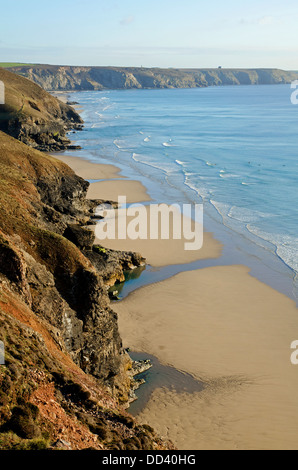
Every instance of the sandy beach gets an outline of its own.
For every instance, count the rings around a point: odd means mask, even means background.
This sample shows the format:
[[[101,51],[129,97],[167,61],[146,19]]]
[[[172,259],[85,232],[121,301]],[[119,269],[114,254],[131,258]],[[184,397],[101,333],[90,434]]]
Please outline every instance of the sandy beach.
[[[70,156],[66,156],[62,154],[51,154],[56,158],[62,161],[75,171],[76,174],[87,180],[107,180],[122,177],[120,178],[125,178],[125,176],[120,175],[121,171],[120,169],[113,165],[105,164],[101,164],[93,163],[87,160],[81,158]]]
[[[298,328],[298,312],[294,302],[251,276],[246,267],[239,266],[208,268],[193,272],[185,272],[163,282],[140,289],[121,302],[113,305],[119,316],[120,331],[126,346],[133,350],[147,352],[157,356],[161,362],[187,372],[206,383],[204,392],[192,394],[177,394],[172,390],[162,389],[156,390],[139,418],[155,426],[159,432],[173,440],[180,449],[298,449],[295,431],[298,418],[298,405],[296,397],[298,382],[297,368],[290,363],[292,341],[296,339]]]
[[[91,183],[90,187],[88,191],[87,198],[92,199],[97,199],[97,198],[109,200],[117,202],[119,196],[126,196],[127,199],[127,203],[144,202],[152,201],[147,191],[140,181],[124,180],[118,180],[116,181],[107,181],[97,182]]]
[[[201,249],[185,251],[185,245],[188,241],[183,237],[180,239],[173,239],[173,226],[170,221],[169,239],[163,240],[159,229],[158,240],[150,239],[149,235],[147,239],[141,239],[133,240],[128,238],[124,240],[118,239],[118,234],[116,230],[116,240],[103,240],[96,239],[96,243],[104,245],[107,248],[126,251],[136,251],[140,253],[146,258],[147,264],[157,268],[169,265],[184,264],[190,263],[201,259],[218,258],[221,254],[222,246],[218,241],[214,239],[211,233],[204,233],[203,238],[203,245]],[[150,223],[150,207],[146,206],[147,216],[145,219],[149,233]],[[124,216],[124,211],[116,211],[116,222],[118,222],[118,218]],[[179,212],[179,217],[182,226],[185,218]],[[127,225],[133,220],[133,217],[127,217]],[[193,221],[191,230],[195,231],[195,225]],[[201,230],[198,226],[198,232]],[[116,223],[116,228],[118,224]]]
[[[193,393],[180,393],[164,388],[156,389],[139,417],[140,421],[151,425],[164,436],[171,439],[179,449],[199,450],[206,449],[298,449],[295,433],[298,419],[298,403],[296,399],[298,376],[296,368],[290,361],[291,351],[290,346],[298,334],[298,312],[294,302],[251,276],[246,266],[220,266],[188,272],[184,271],[172,278],[137,290],[121,302],[113,303],[113,308],[118,314],[121,335],[125,346],[134,351],[148,353],[157,357],[161,363],[188,373],[205,384],[204,391]],[[196,252],[185,252],[183,240],[120,240],[100,242],[105,246],[117,249],[140,251],[150,265],[158,267],[170,264],[184,264],[202,258],[218,258],[223,246],[210,234],[205,232],[203,249]],[[151,201],[146,189],[139,181],[121,180],[92,183],[88,197],[115,200],[118,195],[127,195],[128,202]],[[82,161],[81,171],[89,169],[87,163]],[[71,159],[67,162],[75,169],[77,163]],[[98,165],[98,172],[107,170]]]

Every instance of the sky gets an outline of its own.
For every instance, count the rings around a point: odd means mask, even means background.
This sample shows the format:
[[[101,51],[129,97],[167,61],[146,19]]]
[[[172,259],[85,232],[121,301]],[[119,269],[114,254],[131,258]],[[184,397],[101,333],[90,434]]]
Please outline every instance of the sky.
[[[95,66],[128,66],[190,68],[222,67],[229,68],[249,68],[262,67],[298,70],[298,0],[252,0],[248,1],[238,0],[103,0],[0,0],[0,62],[41,63],[45,64]]]

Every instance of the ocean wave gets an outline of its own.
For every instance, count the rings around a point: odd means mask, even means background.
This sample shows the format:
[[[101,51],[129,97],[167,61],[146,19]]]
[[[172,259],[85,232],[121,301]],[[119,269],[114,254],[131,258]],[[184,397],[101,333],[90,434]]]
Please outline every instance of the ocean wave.
[[[236,174],[221,173],[219,176],[221,176],[219,177],[223,179],[234,178],[239,178],[240,176]]]
[[[160,164],[156,164],[151,161],[149,162],[146,160],[144,160],[145,156],[140,154],[134,153],[132,154],[132,158],[135,162],[144,164],[145,165],[152,168],[162,171],[167,174],[169,174],[174,170],[169,166],[164,166],[159,163]]]
[[[223,218],[224,219],[230,219],[244,224],[255,223],[263,219],[268,219],[276,216],[271,213],[266,213],[261,211],[249,209],[247,208],[228,204],[213,200],[210,200],[211,203],[216,209]]]
[[[290,267],[297,273],[298,271],[298,238],[293,236],[266,232],[253,225],[250,225],[247,227],[250,232],[275,246],[277,255]]]
[[[118,139],[115,139],[113,142],[113,143],[119,150],[124,151],[128,151],[128,152],[134,149],[135,148],[131,145],[130,147],[128,144],[129,143],[124,140]]]
[[[193,180],[189,178],[189,177],[186,173],[185,175],[185,180],[184,184],[190,189],[196,193],[202,200],[211,200],[209,199],[213,196],[213,192],[212,190],[205,187],[205,186],[198,184],[200,185],[195,184]]]
[[[175,147],[177,146],[169,142],[164,142],[162,145],[165,147]]]
[[[113,142],[113,143],[117,148],[121,150],[125,148],[121,145],[124,141],[121,141],[117,139],[116,138]]]
[[[100,121],[91,125],[91,129],[98,129],[104,125],[105,123],[104,121]]]
[[[270,244],[272,247],[271,251],[277,254],[279,257],[287,265],[297,273],[298,273],[298,238],[293,236],[267,232],[259,228],[256,224],[261,223],[262,220],[267,220],[270,218],[277,217],[275,214],[256,211],[241,207],[233,206],[210,199],[210,201],[213,206],[221,216],[225,225],[241,233],[245,230],[247,237],[249,232],[254,237],[252,240],[260,246],[269,249]]]

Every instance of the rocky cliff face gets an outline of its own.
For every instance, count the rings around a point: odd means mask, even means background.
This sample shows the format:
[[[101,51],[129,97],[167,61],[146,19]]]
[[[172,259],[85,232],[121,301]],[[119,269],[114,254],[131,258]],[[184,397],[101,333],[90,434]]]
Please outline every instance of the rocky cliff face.
[[[93,234],[84,228],[100,201],[86,201],[87,182],[77,176],[63,163],[32,149],[4,133],[0,132],[0,335],[0,340],[4,342],[6,365],[0,367],[0,448],[49,447],[56,445],[73,448],[110,448],[125,449],[164,448],[165,444],[148,428],[141,427],[123,410],[128,404],[132,382],[131,373],[132,361],[123,349],[118,329],[117,316],[111,308],[108,293],[110,284],[123,277],[123,269],[143,263],[141,256],[131,253],[105,253],[93,247]]]
[[[0,80],[5,84],[5,105],[0,105],[0,129],[19,140],[36,149],[46,151],[58,151],[71,147],[71,142],[66,136],[66,132],[72,129],[81,129],[83,125],[83,121],[73,108],[59,101],[31,82],[31,81],[5,70],[0,68]]]
[[[10,69],[14,72],[33,81],[48,91],[71,90],[129,89],[134,88],[138,89],[147,88],[187,88],[226,85],[244,85],[289,83],[298,78],[298,73],[284,71],[276,69],[166,69],[153,68],[151,69],[139,68],[101,67],[79,67],[57,66],[38,65],[32,66],[15,67]]]

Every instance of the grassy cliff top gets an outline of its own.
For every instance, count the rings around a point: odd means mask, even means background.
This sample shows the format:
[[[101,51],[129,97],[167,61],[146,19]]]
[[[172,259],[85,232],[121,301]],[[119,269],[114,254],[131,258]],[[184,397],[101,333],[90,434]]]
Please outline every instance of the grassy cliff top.
[[[0,130],[1,130],[32,147],[46,151],[56,151],[63,150],[71,144],[65,133],[72,128],[81,128],[83,121],[73,108],[49,94],[38,85],[32,81],[8,70],[0,67],[0,81],[4,82],[5,90],[5,104],[0,106]]]
[[[35,64],[30,64],[14,62],[0,62],[0,67],[7,68],[23,66],[29,66],[29,65],[31,66]]]
[[[75,115],[77,114],[68,106],[47,93],[40,86],[25,78],[9,71],[3,68],[0,68],[0,80],[5,84],[5,105],[0,105],[0,116],[3,119],[7,119],[9,114],[16,114],[20,116],[26,117],[32,121],[36,120],[40,121],[49,122],[56,118],[62,118],[69,113]]]

